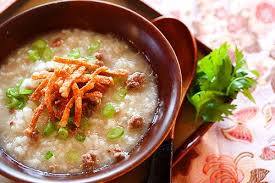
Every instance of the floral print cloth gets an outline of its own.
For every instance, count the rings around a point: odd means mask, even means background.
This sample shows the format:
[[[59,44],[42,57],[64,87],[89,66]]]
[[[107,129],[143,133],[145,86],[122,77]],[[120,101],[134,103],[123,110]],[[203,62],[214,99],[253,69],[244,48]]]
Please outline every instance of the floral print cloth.
[[[186,1],[180,0],[145,0],[143,1],[162,13],[179,19],[188,25],[196,37],[211,48],[217,47],[224,42],[228,42],[239,47],[244,51],[249,67],[253,69],[257,69],[260,73],[257,86],[253,89],[253,93],[256,103],[252,103],[246,99],[240,94],[234,102],[238,106],[233,115],[228,119],[222,122],[214,124],[210,130],[205,134],[201,142],[173,171],[173,182],[178,183],[235,183],[239,182],[252,183],[275,182],[275,75],[275,1],[269,0],[190,0]]]

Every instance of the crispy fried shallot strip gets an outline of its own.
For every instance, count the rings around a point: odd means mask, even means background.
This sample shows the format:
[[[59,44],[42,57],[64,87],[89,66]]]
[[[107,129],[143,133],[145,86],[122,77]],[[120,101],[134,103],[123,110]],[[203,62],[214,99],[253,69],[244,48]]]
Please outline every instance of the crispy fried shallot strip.
[[[108,68],[104,66],[102,67],[101,67],[95,70],[91,75],[91,79],[90,81],[86,83],[86,85],[81,88],[81,90],[84,94],[85,93],[90,90],[94,88],[95,83],[95,79],[94,78],[99,74],[102,72],[107,70]]]
[[[103,95],[100,91],[96,91],[89,93],[85,93],[84,97],[82,98],[87,98],[88,99],[92,102],[98,103],[97,104],[101,102],[101,97],[102,99]]]
[[[34,110],[34,114],[33,114],[31,122],[26,130],[24,131],[26,135],[31,136],[31,135],[34,131],[36,127],[36,125],[38,121],[39,117],[42,113],[43,111],[46,107],[45,103],[43,102]]]
[[[78,87],[79,86],[75,83],[73,83],[72,88],[75,100],[75,109],[74,122],[77,127],[81,126],[80,125],[82,113],[82,98],[83,94],[82,93]]]
[[[72,108],[75,100],[73,96],[66,105],[66,106],[63,113],[62,117],[59,124],[60,127],[66,127],[69,117],[71,108]]]
[[[84,59],[76,59],[68,58],[58,57],[56,56],[52,59],[56,62],[66,64],[71,64],[80,66],[84,66],[88,69],[90,70],[94,70],[98,68],[99,68],[99,66],[95,64],[92,64],[88,62]]]
[[[104,85],[100,83],[96,83],[94,87],[94,89],[99,91],[103,93],[107,90],[107,85]]]
[[[101,72],[104,74],[111,75],[109,76],[116,77],[128,77],[128,71],[123,69],[112,70],[108,69],[108,70]]]
[[[98,76],[95,76],[95,82],[98,83],[104,84],[107,85],[114,85],[114,82],[112,77],[104,76],[100,75],[96,75]],[[91,74],[85,74],[83,75],[77,79],[76,80],[77,83],[84,83],[89,81],[90,79],[91,81]]]
[[[36,80],[45,79],[52,75],[52,72],[44,71],[42,72],[36,72],[32,74],[31,78],[34,80]]]
[[[66,98],[60,97],[60,99],[56,101],[55,102],[56,108],[54,108],[55,117],[58,119],[61,119],[65,108],[67,103],[69,102],[70,98]]]
[[[60,119],[59,126],[62,127],[66,127],[70,116],[71,109],[74,105],[74,123],[76,127],[80,127],[81,123],[81,118],[83,114],[89,113],[88,107],[92,107],[100,103],[104,92],[112,85],[114,85],[113,77],[128,77],[128,72],[122,69],[116,70],[111,70],[104,66],[100,67],[99,65],[90,63],[83,59],[75,59],[59,57],[54,57],[54,61],[60,63],[54,70],[54,72],[50,71],[44,71],[35,73],[31,76],[33,80],[42,80],[42,81],[31,96],[30,99],[34,101],[41,101],[40,105],[35,110],[31,122],[25,132],[30,137],[34,136],[36,125],[39,118],[43,111],[47,110],[50,120]]]
[[[44,79],[46,80],[43,80],[35,90],[31,96],[30,97],[31,100],[34,101],[38,101],[41,97],[43,93],[43,91],[42,91],[47,85],[49,80],[48,79]]]
[[[55,83],[58,78],[56,74],[53,74],[49,80],[45,93],[45,102],[49,115],[50,119],[53,120],[54,120],[55,117],[53,108],[52,103],[54,99],[55,94],[53,94],[54,89],[55,87]]]
[[[84,66],[82,66],[80,67],[71,74],[71,76],[64,81],[62,86],[60,87],[59,92],[60,92],[62,97],[67,98],[69,95],[72,83],[78,78],[82,75],[83,75],[86,69]]]

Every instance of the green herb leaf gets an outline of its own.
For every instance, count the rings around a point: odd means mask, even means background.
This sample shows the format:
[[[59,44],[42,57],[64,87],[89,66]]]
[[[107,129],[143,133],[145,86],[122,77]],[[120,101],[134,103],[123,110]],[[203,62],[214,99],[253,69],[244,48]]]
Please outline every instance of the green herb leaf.
[[[200,114],[203,120],[205,121],[214,122],[223,120],[226,116],[231,115],[233,110],[234,110],[236,106],[235,105],[227,104],[222,101],[217,100],[213,100],[208,102],[204,105]]]
[[[29,95],[33,93],[33,90],[29,89],[21,89],[19,92],[20,95]]]
[[[222,45],[221,44],[220,48],[214,50],[208,55],[198,61],[198,65],[197,69],[196,78],[191,87],[188,93],[188,99],[191,104],[195,107],[197,113],[196,117],[200,116],[206,121],[219,121],[223,120],[226,116],[230,115],[235,107],[235,105],[228,104],[228,102],[236,98],[237,94],[240,92],[244,94],[251,101],[255,102],[252,95],[249,90],[256,85],[256,79],[258,75],[258,71],[252,71],[248,69],[244,56],[242,52],[236,48],[234,54],[236,63],[234,67],[228,53],[230,46],[226,43]]]
[[[54,155],[53,152],[49,151],[44,155],[44,159],[46,160],[50,160]]]
[[[15,87],[8,88],[6,91],[6,103],[8,108],[12,110],[15,109],[23,109],[26,104],[28,100],[28,98],[27,96],[31,94],[33,91],[29,89],[22,89],[20,88],[23,81],[23,80],[17,83]]]
[[[230,82],[232,70],[232,65],[228,54],[227,53],[230,45],[224,44],[218,49],[212,51],[210,55],[207,56],[198,62],[198,69],[197,74],[201,76],[202,77],[198,77],[198,82],[201,89],[202,90],[212,90],[221,91],[225,90],[228,85]]]

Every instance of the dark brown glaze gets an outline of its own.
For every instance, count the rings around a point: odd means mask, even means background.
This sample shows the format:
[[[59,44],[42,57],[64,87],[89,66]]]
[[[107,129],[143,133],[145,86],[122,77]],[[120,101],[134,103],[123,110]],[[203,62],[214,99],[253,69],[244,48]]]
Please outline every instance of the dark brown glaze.
[[[153,124],[143,140],[137,148],[133,150],[130,157],[98,172],[93,173],[89,172],[81,174],[51,174],[31,169],[14,161],[1,149],[0,166],[0,172],[7,177],[22,181],[33,182],[48,182],[52,181],[75,182],[95,182],[111,180],[129,171],[137,166],[150,156],[160,145],[169,133],[176,118],[182,101],[182,79],[179,65],[175,54],[170,44],[156,27],[146,19],[135,13],[119,6],[115,6],[109,3],[104,3],[100,1],[90,1],[59,1],[43,5],[27,11],[16,16],[0,25],[0,37],[1,41],[0,48],[1,51],[0,60],[4,59],[14,50],[31,39],[43,33],[64,28],[80,28],[95,31],[102,33],[112,33],[122,38],[131,42],[135,48],[144,53],[149,60],[153,70],[157,77],[159,97],[159,101],[158,114],[154,117]]]

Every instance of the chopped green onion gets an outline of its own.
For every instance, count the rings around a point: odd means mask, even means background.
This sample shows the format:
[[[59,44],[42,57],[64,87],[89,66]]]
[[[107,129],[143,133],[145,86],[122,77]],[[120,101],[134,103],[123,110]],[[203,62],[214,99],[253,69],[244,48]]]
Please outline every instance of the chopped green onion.
[[[28,50],[27,54],[28,52],[28,59],[33,62],[34,62],[40,59],[40,56],[38,50],[34,50],[30,49],[32,50]]]
[[[82,133],[78,133],[75,137],[76,140],[80,142],[84,142],[86,138],[86,136]]]
[[[80,153],[77,151],[75,150],[71,150],[69,151],[65,154],[65,158],[67,162],[72,163],[76,163],[80,161]]]
[[[112,128],[108,131],[107,135],[107,139],[108,138],[112,140],[117,139],[123,136],[124,132],[124,129],[121,127],[114,127],[116,128]]]
[[[19,109],[19,106],[21,106],[21,102],[16,98],[11,98],[8,103],[7,105],[9,109]]]
[[[68,130],[65,128],[63,127],[59,129],[58,132],[58,138],[63,139],[61,140],[66,140],[68,138],[69,134]]]
[[[69,58],[77,59],[81,57],[80,50],[77,48],[73,49],[72,49],[68,55]]]
[[[32,90],[26,89],[20,89],[22,82],[23,81],[21,81],[17,83],[15,87],[8,88],[6,91],[7,103],[7,107],[10,109],[22,109],[26,104],[28,99],[27,95],[31,94],[32,92]]]
[[[22,95],[28,95],[33,93],[33,90],[29,89],[23,89],[19,91],[19,94]]]
[[[42,57],[44,60],[48,61],[52,59],[53,57],[53,52],[51,48],[47,47],[46,47],[43,52]]]
[[[19,101],[19,103],[17,107],[17,109],[23,109],[26,103],[25,101]]]
[[[127,89],[125,88],[118,88],[114,95],[113,94],[113,99],[117,101],[120,101],[124,100],[127,94]]]
[[[30,60],[34,62],[38,60],[42,59],[46,61],[51,60],[53,56],[53,51],[48,45],[46,41],[41,39],[39,39],[32,43],[32,50],[31,48],[28,52],[29,61]]]
[[[45,128],[43,133],[45,137],[46,136],[50,136],[55,130],[55,126],[52,122],[48,122]]]
[[[106,118],[112,118],[116,112],[116,111],[114,107],[111,103],[107,103],[104,107],[102,111],[102,115]]]
[[[44,159],[47,160],[51,159],[54,155],[53,152],[49,151],[44,155]]]
[[[6,92],[6,96],[9,97],[19,97],[20,95],[18,91],[18,88],[12,87],[13,88],[8,88]]]
[[[42,50],[46,48],[47,46],[47,42],[45,40],[40,39],[36,40],[36,41],[32,43],[32,48],[35,50]]]
[[[94,52],[99,50],[101,45],[101,41],[99,40],[95,40],[97,41],[92,42],[88,48],[88,50],[90,53],[94,53]]]

